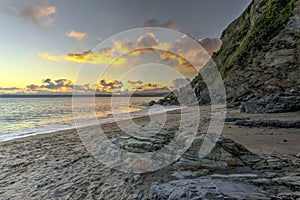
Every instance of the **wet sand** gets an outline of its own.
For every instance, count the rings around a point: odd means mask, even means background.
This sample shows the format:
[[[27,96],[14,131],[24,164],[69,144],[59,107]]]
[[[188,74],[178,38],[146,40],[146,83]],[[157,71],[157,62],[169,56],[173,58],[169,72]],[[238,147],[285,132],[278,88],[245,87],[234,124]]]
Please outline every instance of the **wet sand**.
[[[0,199],[100,199],[104,196],[108,199],[134,199],[139,192],[143,190],[144,195],[148,193],[149,184],[156,182],[163,182],[167,180],[172,180],[167,168],[163,169],[159,171],[145,174],[144,178],[140,180],[138,176],[134,174],[126,174],[107,167],[93,158],[86,149],[75,130],[66,130],[57,132],[29,137],[0,143]],[[300,129],[262,128],[235,127],[234,122],[227,122],[224,127],[223,136],[228,137],[243,145],[253,152],[259,154],[273,154],[285,156],[295,155],[300,152]],[[228,116],[241,117],[247,117],[253,119],[263,119],[300,120],[300,112],[264,115],[254,115],[240,114],[238,110],[230,109],[227,114]],[[122,133],[115,123],[101,125],[111,138]],[[169,113],[167,124],[172,126],[177,124],[180,119],[180,111],[173,111]],[[200,129],[203,130],[207,124],[209,113],[209,107],[201,107],[201,124]],[[136,124],[145,125],[149,123],[149,117],[142,117],[134,119]],[[87,131],[93,131],[99,127],[91,126],[83,128]]]

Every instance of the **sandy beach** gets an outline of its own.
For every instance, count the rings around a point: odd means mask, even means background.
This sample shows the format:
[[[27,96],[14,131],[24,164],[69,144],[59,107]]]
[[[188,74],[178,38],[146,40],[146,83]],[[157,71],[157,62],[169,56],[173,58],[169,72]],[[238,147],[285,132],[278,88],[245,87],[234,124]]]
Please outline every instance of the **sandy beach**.
[[[58,132],[28,137],[6,142],[0,143],[0,193],[1,199],[115,199],[135,199],[138,193],[143,191],[143,196],[148,194],[150,184],[156,182],[162,183],[175,179],[170,174],[170,166],[155,172],[147,173],[142,175],[124,173],[108,168],[104,165],[92,157],[86,150],[79,137],[76,130],[67,130]],[[235,125],[234,122],[226,122],[223,133],[223,137],[228,137],[243,145],[255,154],[279,155],[283,157],[292,157],[300,152],[299,144],[300,140],[299,129],[287,129],[267,127],[240,127]],[[271,114],[256,115],[242,114],[236,109],[228,109],[227,116],[239,118],[262,119],[300,120],[300,112],[291,113]],[[121,133],[118,127],[115,123],[101,125],[103,129],[111,133],[111,137],[115,137]],[[171,111],[168,115],[167,125],[173,125],[180,117],[180,111]],[[140,117],[133,120],[139,125],[149,123],[149,117]],[[209,107],[202,107],[201,112],[201,116],[207,116],[205,112],[209,112]],[[204,128],[208,120],[206,117],[201,117],[202,122],[200,123]],[[92,126],[83,128],[90,131],[98,127]]]

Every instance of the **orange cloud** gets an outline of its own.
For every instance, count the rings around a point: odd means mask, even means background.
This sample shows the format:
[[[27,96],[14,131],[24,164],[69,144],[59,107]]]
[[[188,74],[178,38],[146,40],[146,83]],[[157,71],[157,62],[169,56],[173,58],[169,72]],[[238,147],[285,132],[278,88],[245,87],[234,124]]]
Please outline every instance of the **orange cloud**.
[[[137,49],[129,52],[128,55],[135,56],[136,56],[147,53],[152,53],[156,51],[158,51],[158,50],[151,48],[144,48],[140,49]]]
[[[18,16],[23,19],[30,21],[35,24],[35,25],[40,27],[49,26],[53,24],[54,22],[54,16],[57,12],[56,7],[52,6],[48,6],[41,2],[32,2],[27,5],[23,6],[19,6],[13,5],[8,8],[7,7],[7,11]]]
[[[197,40],[186,35],[176,41],[163,43],[158,40],[154,34],[150,32],[140,37],[135,41],[130,41],[127,39],[123,41],[117,40],[112,42],[111,46],[106,48],[95,51],[91,51],[75,52],[64,55],[55,56],[44,53],[40,53],[39,56],[45,59],[55,61],[61,61],[61,60],[81,63],[104,64],[122,64],[129,62],[129,58],[143,54],[148,54],[156,52],[155,56],[160,55],[160,61],[172,61],[176,70],[180,72],[193,73],[197,73],[211,59],[211,55],[215,52],[218,51],[221,45],[221,40],[213,38],[213,39],[208,38]],[[82,35],[73,33],[73,36],[79,39],[85,37]],[[120,54],[126,54],[125,56],[113,59]],[[199,48],[200,44],[203,48]],[[164,51],[159,49],[166,49]],[[178,54],[177,56],[174,52]]]
[[[111,63],[116,64],[121,64],[126,62],[126,59],[122,57],[115,59],[114,58],[114,49],[110,48],[106,49],[103,49],[97,52],[87,51],[80,53],[73,53],[69,54],[66,56],[66,60],[82,63],[103,64],[107,64]]]
[[[87,34],[86,33],[78,32],[77,32],[73,30],[69,32],[65,35],[67,35],[69,37],[77,39],[78,41],[82,41],[87,38]]]
[[[65,56],[64,55],[56,56],[51,55],[47,53],[38,53],[38,56],[46,60],[56,61],[54,62],[65,60]]]
[[[136,48],[150,48],[157,47],[159,45],[159,41],[158,41],[153,33],[147,33],[146,35],[142,36],[139,38],[138,39],[136,44]]]
[[[185,59],[178,55],[168,51],[164,51],[160,54],[162,55],[160,56],[162,61],[166,61],[172,59],[178,61],[179,65],[184,65],[189,62],[185,60]]]
[[[101,64],[111,64],[109,63],[117,64],[121,64],[126,62],[126,58],[122,57],[115,59],[114,60],[113,48],[112,50],[108,49],[109,50],[102,50],[97,52],[87,51],[75,53],[71,53],[67,55],[56,55],[58,56],[47,54],[49,53],[38,53],[38,56],[46,60],[49,60],[57,62],[58,61],[68,61],[82,63]]]
[[[118,51],[123,54],[128,52],[132,49],[133,45],[133,43],[129,41],[113,41],[113,44],[117,51]]]

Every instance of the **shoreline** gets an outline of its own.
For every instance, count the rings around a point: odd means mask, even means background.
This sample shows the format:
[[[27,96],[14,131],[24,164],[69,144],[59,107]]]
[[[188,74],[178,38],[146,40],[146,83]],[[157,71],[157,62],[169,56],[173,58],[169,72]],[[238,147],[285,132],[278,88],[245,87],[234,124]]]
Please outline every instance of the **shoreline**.
[[[82,124],[81,126],[77,126],[76,124],[76,120],[55,124],[49,124],[37,127],[32,128],[28,128],[12,131],[8,131],[1,133],[0,134],[0,144],[3,142],[12,141],[18,139],[40,135],[47,134],[55,133],[58,132],[71,130],[79,128],[83,128],[97,125],[98,124],[103,124],[112,123],[115,121],[119,121],[128,120],[136,118],[143,117],[147,116],[149,111],[149,107],[144,107],[144,108],[137,111],[130,112],[126,113],[116,114],[121,117],[116,120],[112,117],[112,114],[110,114],[105,117],[94,118],[84,119],[79,120],[80,124]],[[184,107],[172,106],[166,106],[165,105],[164,110],[156,110],[153,114],[154,115],[158,114],[163,113],[165,109],[167,112],[180,109]],[[7,137],[9,139],[2,139],[3,137]],[[10,133],[12,136],[13,134],[12,138],[9,138]],[[130,117],[125,116],[130,114]],[[97,120],[97,122],[94,121]]]
[[[258,154],[268,154],[270,155],[274,154],[292,155],[300,152],[300,147],[298,147],[300,140],[299,128],[287,128],[265,127],[248,127],[238,126],[233,122],[228,121],[224,123],[224,127],[222,132],[222,136],[230,138],[248,148],[252,152]],[[119,119],[115,121],[113,118],[103,118],[111,120],[101,123],[93,124],[77,127],[71,127],[66,129],[58,130],[19,137],[9,140],[1,141],[0,146],[5,143],[10,143],[10,142],[34,139],[38,139],[43,136],[50,137],[59,134],[64,134],[68,132],[75,132],[77,135],[77,129],[91,129],[100,126],[109,131],[110,125],[115,126],[117,121],[123,121],[132,120],[141,124],[147,124],[150,116],[145,113],[143,115],[135,116],[128,118]],[[256,119],[266,119],[288,121],[296,119],[300,119],[300,112],[281,113],[269,114],[248,114],[240,113],[238,109],[231,109],[227,109],[227,118]],[[173,108],[167,111],[167,113],[172,115],[173,118],[177,120],[180,116],[181,107],[179,108]],[[205,116],[198,125],[202,130],[206,130],[208,120]],[[201,106],[201,112],[204,112],[204,116],[209,110],[209,106]],[[160,115],[162,111],[160,112],[154,113],[151,115]],[[114,137],[113,133],[109,138]],[[140,111],[145,111],[148,109],[144,109]],[[176,124],[171,122],[171,125]]]

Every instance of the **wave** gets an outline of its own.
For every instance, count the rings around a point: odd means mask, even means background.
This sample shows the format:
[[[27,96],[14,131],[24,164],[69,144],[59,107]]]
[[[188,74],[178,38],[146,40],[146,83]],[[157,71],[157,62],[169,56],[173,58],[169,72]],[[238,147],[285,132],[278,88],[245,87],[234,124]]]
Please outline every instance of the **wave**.
[[[80,120],[61,123],[53,124],[46,125],[32,128],[20,129],[22,130],[5,131],[0,133],[0,142],[3,142],[31,136],[39,135],[41,134],[52,133],[60,131],[70,130],[78,128],[82,128],[98,124],[102,124],[109,123],[115,121],[124,120],[139,117],[156,114],[162,113],[173,110],[181,109],[183,107],[175,106],[153,106],[148,108],[133,112],[113,115],[109,115],[105,117],[97,118],[82,119]]]

